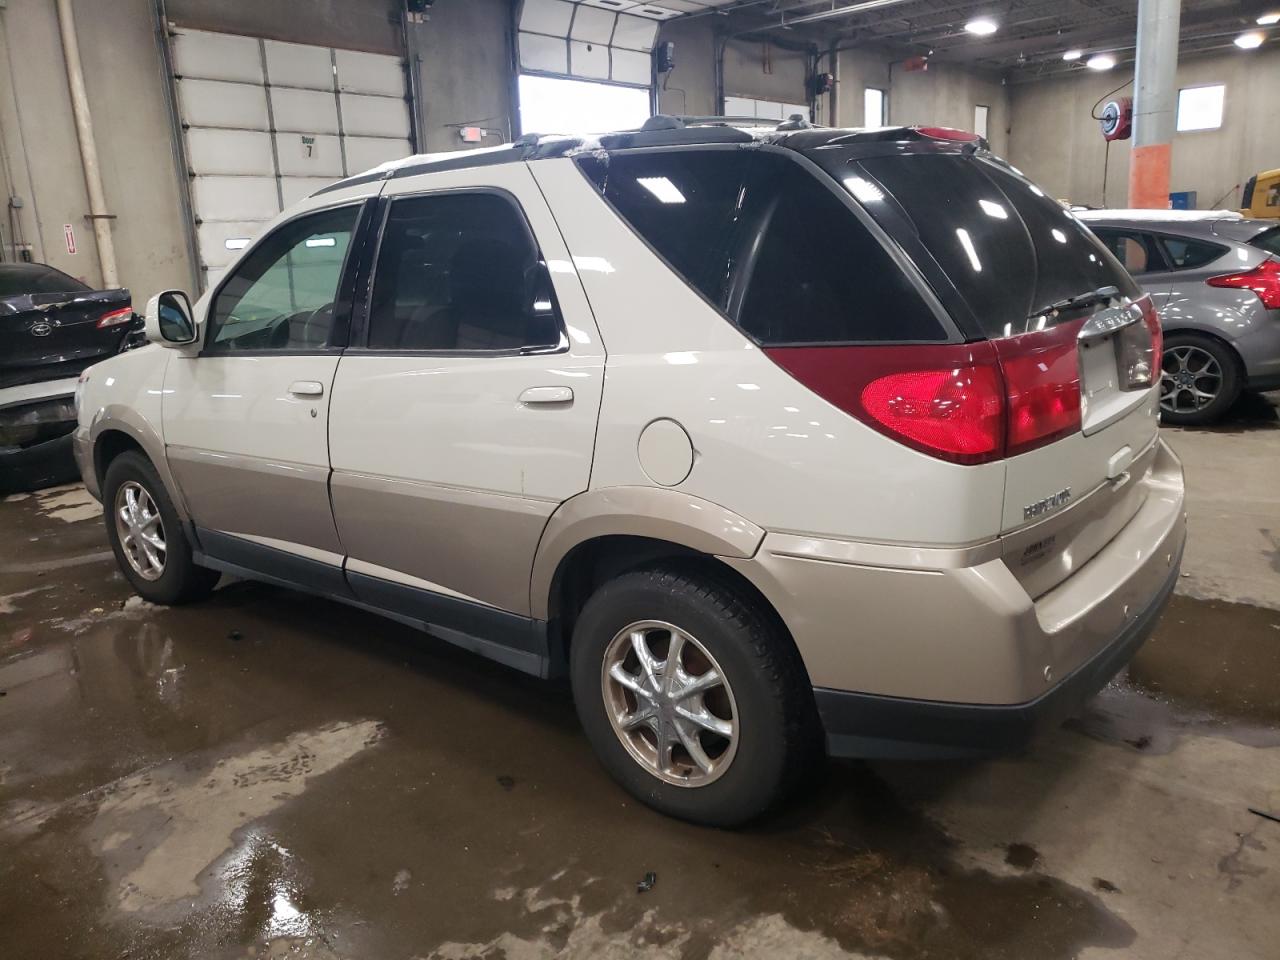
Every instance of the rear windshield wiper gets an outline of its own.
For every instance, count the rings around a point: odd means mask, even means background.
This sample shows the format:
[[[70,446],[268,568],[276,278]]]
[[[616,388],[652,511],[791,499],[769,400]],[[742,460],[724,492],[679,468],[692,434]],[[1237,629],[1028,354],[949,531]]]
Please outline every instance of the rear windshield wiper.
[[[1079,309],[1111,300],[1120,296],[1119,288],[1113,285],[1107,285],[1094,290],[1059,300],[1046,306],[1040,313],[1061,312],[1074,309]]]

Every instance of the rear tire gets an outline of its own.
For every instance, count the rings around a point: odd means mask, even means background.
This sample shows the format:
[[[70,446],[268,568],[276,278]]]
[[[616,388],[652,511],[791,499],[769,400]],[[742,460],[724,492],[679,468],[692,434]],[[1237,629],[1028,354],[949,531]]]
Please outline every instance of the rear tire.
[[[1220,419],[1239,397],[1245,379],[1239,356],[1228,346],[1215,338],[1192,333],[1174,333],[1164,340],[1160,389],[1161,420],[1166,424],[1184,426],[1208,425]]]
[[[173,503],[152,463],[137,451],[127,451],[112,460],[105,474],[102,491],[108,537],[120,570],[138,595],[149,602],[165,605],[180,605],[206,598],[219,581],[220,573],[194,564],[190,543]]]
[[[822,757],[812,690],[797,651],[772,613],[731,579],[712,571],[656,567],[628,572],[605,584],[587,601],[575,625],[571,650],[571,682],[580,721],[604,768],[633,796],[662,813],[704,825],[733,828],[758,816],[782,800],[810,763]],[[653,669],[646,673],[634,638],[639,633]],[[668,769],[659,771],[659,757],[669,757]],[[679,649],[672,666],[671,646]]]

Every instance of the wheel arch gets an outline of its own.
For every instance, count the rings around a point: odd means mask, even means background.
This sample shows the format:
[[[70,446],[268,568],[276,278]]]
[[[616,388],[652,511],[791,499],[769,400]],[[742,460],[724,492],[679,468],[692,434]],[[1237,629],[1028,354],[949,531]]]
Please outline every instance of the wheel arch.
[[[144,418],[130,408],[121,406],[107,406],[95,420],[91,428],[92,458],[95,479],[101,492],[110,463],[121,454],[135,449],[149,460],[159,475],[177,512],[184,523],[189,519],[186,504],[171,472],[165,454],[164,444],[152,425]]]

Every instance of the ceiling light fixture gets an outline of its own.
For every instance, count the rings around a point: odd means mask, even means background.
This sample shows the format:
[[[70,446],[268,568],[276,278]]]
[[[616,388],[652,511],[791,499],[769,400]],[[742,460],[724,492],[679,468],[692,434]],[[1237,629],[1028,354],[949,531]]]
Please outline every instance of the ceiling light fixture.
[[[1256,24],[1267,26],[1280,23],[1280,11],[1263,14],[1256,19]]]
[[[1089,58],[1086,65],[1091,69],[1098,71],[1104,71],[1112,69],[1116,63],[1115,58],[1106,54],[1097,54]]]
[[[969,21],[964,26],[965,31],[978,36],[987,36],[993,34],[998,30],[998,25],[991,18],[981,17]]]
[[[1233,41],[1237,47],[1244,49],[1253,49],[1258,47],[1263,43],[1265,38],[1263,33],[1259,31],[1255,31],[1242,34],[1236,37]]]
[[[1065,51],[1062,55],[1062,59],[1066,61],[1074,61],[1080,59],[1083,53],[1080,49],[1072,49]]]

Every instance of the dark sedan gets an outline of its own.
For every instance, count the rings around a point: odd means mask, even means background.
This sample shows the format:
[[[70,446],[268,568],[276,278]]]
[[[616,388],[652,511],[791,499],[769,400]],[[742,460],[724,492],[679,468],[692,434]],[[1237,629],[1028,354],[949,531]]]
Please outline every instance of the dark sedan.
[[[74,396],[78,375],[88,366],[145,341],[141,319],[134,314],[128,289],[96,290],[47,265],[31,263],[0,263],[0,492],[35,488],[76,478],[70,444],[75,422]]]

